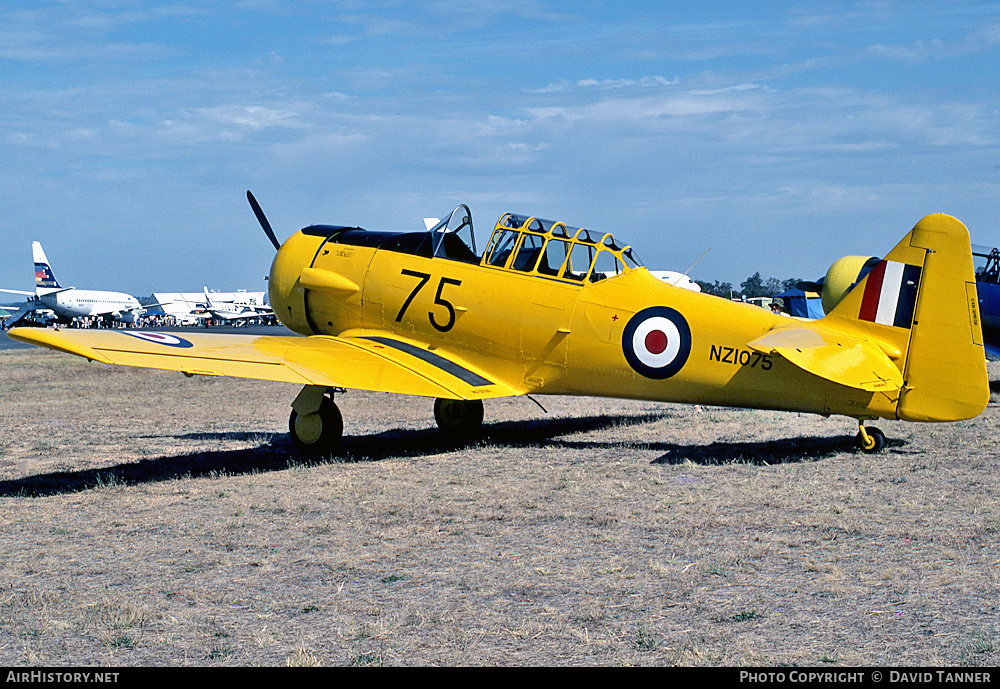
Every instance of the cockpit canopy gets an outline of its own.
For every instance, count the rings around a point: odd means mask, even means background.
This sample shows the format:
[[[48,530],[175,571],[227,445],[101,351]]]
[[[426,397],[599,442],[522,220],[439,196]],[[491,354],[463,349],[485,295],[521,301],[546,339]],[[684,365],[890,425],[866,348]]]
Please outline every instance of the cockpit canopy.
[[[424,220],[429,226],[428,231],[432,239],[432,255],[472,263],[479,263],[479,256],[477,252],[471,210],[464,204],[459,206],[446,217],[432,225],[435,219]]]
[[[443,219],[427,219],[427,232],[393,233],[369,232],[359,228],[313,226],[303,229],[304,233],[325,236],[330,243],[376,247],[379,251],[390,251],[471,263],[575,283],[597,282],[642,266],[631,247],[619,245],[610,233],[599,233],[536,217],[507,213],[498,220],[484,254],[480,256],[477,251],[471,211],[463,203]]]
[[[536,217],[507,213],[498,220],[481,264],[578,283],[599,281],[642,266],[631,247],[619,245],[610,233],[599,233]]]
[[[972,251],[976,278],[978,282],[998,284],[1000,281],[1000,249],[973,245]]]

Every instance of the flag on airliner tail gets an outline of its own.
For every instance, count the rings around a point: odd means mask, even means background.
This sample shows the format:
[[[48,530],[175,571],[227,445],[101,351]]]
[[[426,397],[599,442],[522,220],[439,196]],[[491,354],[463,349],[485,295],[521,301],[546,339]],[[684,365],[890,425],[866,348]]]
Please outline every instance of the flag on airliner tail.
[[[50,288],[48,287],[59,288],[60,286],[56,280],[49,265],[45,263],[41,263],[35,262],[35,276],[36,286]]]
[[[911,328],[921,271],[922,267],[893,261],[881,260],[868,275],[858,319],[882,324],[906,328]]]

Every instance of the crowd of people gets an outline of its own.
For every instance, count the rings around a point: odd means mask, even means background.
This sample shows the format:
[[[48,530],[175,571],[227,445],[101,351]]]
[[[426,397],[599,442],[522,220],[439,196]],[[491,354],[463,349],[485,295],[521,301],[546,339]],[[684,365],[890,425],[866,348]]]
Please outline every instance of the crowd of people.
[[[228,325],[235,327],[245,327],[255,325],[278,325],[277,319],[272,315],[234,320],[229,320],[201,315],[184,318],[179,318],[169,314],[146,314],[136,317],[130,322],[107,316],[91,316],[77,317],[62,325],[72,328],[95,329],[107,328],[112,329],[171,327],[189,326],[214,327]],[[49,311],[32,312],[19,321],[18,326],[46,326],[56,322],[55,317]],[[7,330],[9,321],[5,316],[0,322],[0,329]]]

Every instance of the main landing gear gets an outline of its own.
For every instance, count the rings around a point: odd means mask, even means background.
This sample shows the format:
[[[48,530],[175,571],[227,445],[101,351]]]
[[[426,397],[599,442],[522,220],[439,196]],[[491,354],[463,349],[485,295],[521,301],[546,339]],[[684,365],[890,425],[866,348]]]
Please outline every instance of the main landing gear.
[[[859,420],[859,432],[857,436],[858,443],[861,450],[866,453],[875,453],[884,449],[887,442],[884,433],[879,429],[872,427],[866,429],[863,422]]]
[[[289,419],[289,431],[294,445],[301,451],[313,454],[327,454],[336,450],[343,436],[343,422],[341,414],[333,399],[334,390],[329,387],[306,385],[292,403],[292,409]],[[435,402],[434,409],[435,418],[441,432],[449,438],[464,440],[470,438],[480,431],[484,416],[484,408],[482,400],[454,400],[438,398]]]
[[[434,407],[435,419],[441,432],[447,436],[459,439],[466,439],[473,436],[481,430],[484,417],[484,408],[482,400],[457,400],[437,398]]]
[[[334,451],[339,444],[343,433],[343,423],[341,414],[332,397],[332,389],[322,386],[305,386],[293,402],[289,420],[289,430],[294,445],[302,451],[314,454],[323,454]]]

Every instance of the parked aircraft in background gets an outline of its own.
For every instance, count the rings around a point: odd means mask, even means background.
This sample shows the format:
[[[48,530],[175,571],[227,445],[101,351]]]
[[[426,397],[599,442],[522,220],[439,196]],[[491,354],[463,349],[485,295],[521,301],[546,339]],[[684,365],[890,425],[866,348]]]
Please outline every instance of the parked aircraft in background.
[[[328,452],[339,442],[344,424],[332,396],[342,387],[436,398],[434,416],[443,432],[467,436],[482,426],[485,398],[533,394],[601,396],[841,415],[856,419],[860,448],[872,452],[885,446],[885,435],[864,423],[879,418],[927,422],[974,418],[986,408],[989,392],[968,232],[957,219],[941,214],[924,217],[822,320],[801,321],[667,284],[642,267],[631,248],[610,235],[523,215],[506,214],[499,219],[484,252],[477,251],[470,210],[464,205],[423,233],[370,232],[353,226],[308,226],[280,244],[249,191],[250,204],[277,251],[269,276],[270,303],[284,326],[307,337],[154,333],[13,329],[10,337],[107,363],[292,382],[305,385],[292,404],[289,425],[293,442],[307,451]]]
[[[0,291],[8,293],[24,295],[30,297],[8,321],[7,326],[13,326],[29,313],[43,309],[50,309],[60,321],[68,322],[77,317],[98,316],[130,324],[135,323],[136,319],[145,312],[146,307],[142,306],[137,298],[131,295],[119,292],[77,289],[73,287],[62,287],[56,279],[40,243],[36,241],[31,243],[35,269],[35,292],[4,289]]]
[[[649,271],[652,276],[669,284],[691,291],[700,292],[701,288],[697,283],[692,280],[685,274],[672,271]]]
[[[984,343],[988,358],[993,361],[1000,360],[1000,248],[973,246],[972,249],[975,266],[976,284],[982,319]]]
[[[158,303],[163,314],[174,319],[180,324],[190,325],[213,320],[212,314],[206,309],[207,301],[204,290],[197,292],[154,292],[151,296],[152,301]],[[251,292],[241,290],[233,292],[224,292],[210,291],[212,303],[220,302],[226,306],[236,303],[261,304],[265,305],[265,292]]]
[[[207,287],[204,287],[205,309],[212,317],[232,323],[247,322],[253,319],[267,318],[274,316],[273,310],[267,305],[254,303],[252,300],[242,299],[238,295],[231,301],[222,301],[217,298],[213,298]]]

